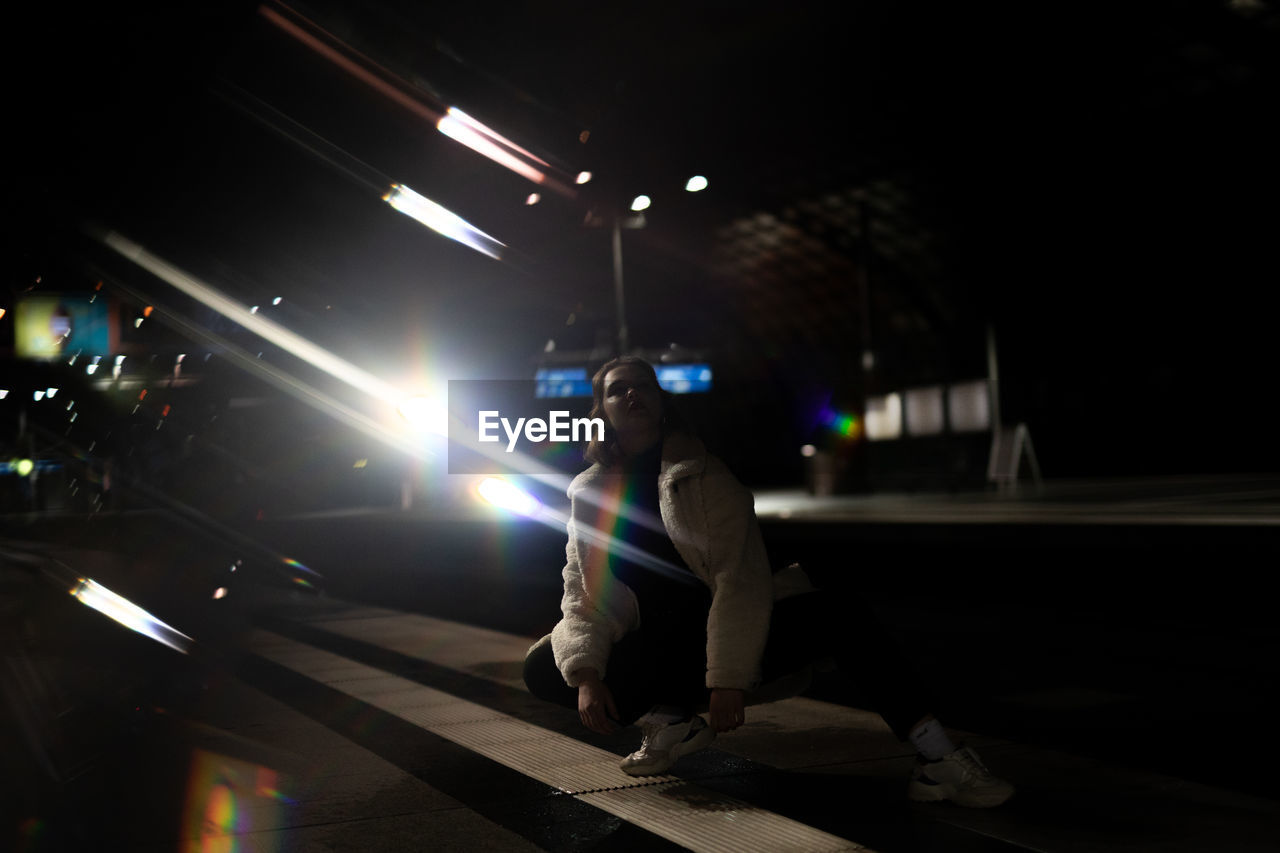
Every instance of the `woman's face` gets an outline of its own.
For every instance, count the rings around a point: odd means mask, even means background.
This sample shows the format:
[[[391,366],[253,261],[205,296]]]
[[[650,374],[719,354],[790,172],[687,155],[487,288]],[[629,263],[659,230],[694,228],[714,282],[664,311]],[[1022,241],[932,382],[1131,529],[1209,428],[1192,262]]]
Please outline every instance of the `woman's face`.
[[[611,426],[620,433],[633,432],[660,428],[663,413],[660,390],[647,370],[637,365],[623,365],[612,369],[606,374],[603,389],[603,406],[605,415]]]

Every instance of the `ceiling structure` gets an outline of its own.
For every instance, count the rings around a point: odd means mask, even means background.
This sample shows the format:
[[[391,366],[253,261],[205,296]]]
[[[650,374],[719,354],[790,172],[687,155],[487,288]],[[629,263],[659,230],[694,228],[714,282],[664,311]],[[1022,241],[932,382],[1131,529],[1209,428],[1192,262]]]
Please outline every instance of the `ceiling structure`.
[[[1169,392],[1188,375],[1200,380],[1249,359],[1207,332],[1229,321],[1261,333],[1259,289],[1277,270],[1266,243],[1276,223],[1275,111],[1280,13],[1269,0],[1043,7],[878,2],[771,4],[440,4],[315,2],[86,13],[71,21],[38,12],[10,69],[27,129],[9,178],[25,222],[13,246],[32,270],[67,244],[45,235],[87,219],[105,222],[210,277],[245,301],[285,292],[295,322],[369,351],[377,338],[402,358],[417,327],[425,350],[483,370],[515,370],[547,349],[586,351],[613,340],[614,294],[609,228],[591,227],[642,191],[654,198],[643,227],[622,232],[628,320],[635,345],[715,351],[753,389],[804,373],[814,390],[855,403],[863,392],[975,377],[985,371],[985,328],[997,329],[1016,416],[1065,423],[1090,393],[1075,374],[1117,377],[1110,403],[1131,397],[1134,382]],[[533,185],[439,135],[428,121],[271,23],[263,9],[296,15],[379,68],[430,109],[460,106],[547,161],[561,177],[590,169],[593,182],[526,206]],[[509,244],[507,258],[497,263],[423,229],[381,203],[380,186],[407,183]],[[708,190],[689,195],[682,184],[693,173],[709,177]],[[1062,448],[1086,438],[1063,427]],[[1199,357],[1178,342],[1201,336]],[[1200,298],[1169,298],[1190,286]]]

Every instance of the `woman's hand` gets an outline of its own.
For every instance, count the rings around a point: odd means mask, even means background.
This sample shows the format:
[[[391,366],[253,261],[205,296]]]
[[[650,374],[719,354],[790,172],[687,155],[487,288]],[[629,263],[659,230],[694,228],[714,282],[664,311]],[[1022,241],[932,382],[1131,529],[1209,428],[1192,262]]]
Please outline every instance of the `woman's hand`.
[[[593,669],[582,677],[578,689],[578,708],[581,721],[586,728],[601,734],[611,734],[618,729],[616,721],[618,713],[612,694]]]
[[[713,688],[710,694],[709,713],[711,726],[715,732],[720,733],[732,731],[745,723],[744,693],[741,689],[721,688]]]

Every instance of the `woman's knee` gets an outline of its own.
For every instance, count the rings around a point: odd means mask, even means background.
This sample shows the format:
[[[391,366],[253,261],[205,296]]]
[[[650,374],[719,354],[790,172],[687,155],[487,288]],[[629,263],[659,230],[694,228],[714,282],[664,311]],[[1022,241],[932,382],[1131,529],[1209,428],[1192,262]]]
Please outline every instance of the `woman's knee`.
[[[565,687],[563,678],[555,662],[549,634],[532,646],[527,653],[524,663],[523,676],[526,686],[531,694],[540,698],[554,701],[557,693]]]

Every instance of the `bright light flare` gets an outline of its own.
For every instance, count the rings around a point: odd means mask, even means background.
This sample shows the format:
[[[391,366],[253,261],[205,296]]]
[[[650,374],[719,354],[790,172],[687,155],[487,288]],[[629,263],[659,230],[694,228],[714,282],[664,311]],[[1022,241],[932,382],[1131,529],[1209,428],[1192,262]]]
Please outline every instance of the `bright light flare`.
[[[535,183],[543,183],[547,177],[544,172],[527,162],[520,155],[543,164],[547,164],[456,108],[448,107],[446,115],[437,122],[437,129],[443,134]]]
[[[449,414],[446,407],[437,400],[423,395],[413,395],[400,403],[398,410],[402,417],[415,429],[448,437]]]
[[[639,212],[649,208],[651,204],[651,199],[646,195],[638,195],[633,201],[630,208],[632,211]]]
[[[685,190],[689,192],[697,192],[705,189],[708,185],[708,180],[703,176],[697,175],[690,178],[686,184]]]
[[[593,177],[592,173],[588,171],[580,171],[576,177],[575,183],[580,185],[588,183]]]
[[[403,185],[395,184],[383,198],[395,209],[413,218],[434,231],[495,259],[500,259],[505,245],[471,225],[454,213]]]
[[[497,478],[485,478],[476,489],[482,497],[491,504],[526,517],[534,517],[542,508],[541,503],[533,496],[504,480]]]
[[[192,639],[154,617],[142,608],[89,578],[79,578],[77,584],[69,591],[71,595],[86,605],[100,612],[122,625],[184,654],[188,652]]]

